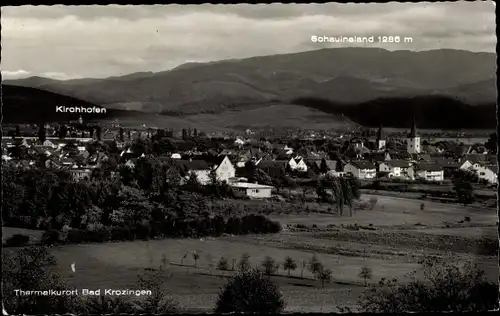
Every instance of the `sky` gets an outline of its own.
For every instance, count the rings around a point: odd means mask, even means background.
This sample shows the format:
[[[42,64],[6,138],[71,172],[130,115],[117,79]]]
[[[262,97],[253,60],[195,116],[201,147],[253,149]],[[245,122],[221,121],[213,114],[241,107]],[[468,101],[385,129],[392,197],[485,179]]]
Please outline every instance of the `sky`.
[[[13,79],[36,76],[58,79],[87,78],[100,78],[123,75],[144,71],[164,71],[188,62],[203,62],[306,51],[330,47],[344,47],[360,45],[370,47],[379,47],[391,50],[426,50],[446,48],[485,52],[495,52],[496,41],[495,28],[495,7],[492,1],[425,3],[330,4],[188,5],[120,6],[22,6],[1,8],[2,38],[2,51],[1,70],[3,79]],[[312,42],[311,36],[325,37],[357,36],[398,36],[402,39],[411,37],[412,42],[365,44]]]

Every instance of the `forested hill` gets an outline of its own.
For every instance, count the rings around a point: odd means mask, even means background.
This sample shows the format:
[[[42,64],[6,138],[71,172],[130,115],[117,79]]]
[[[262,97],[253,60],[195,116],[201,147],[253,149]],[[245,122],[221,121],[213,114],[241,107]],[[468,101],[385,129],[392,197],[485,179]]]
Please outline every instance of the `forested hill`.
[[[495,129],[497,125],[496,103],[485,103],[473,106],[452,98],[443,96],[419,96],[408,98],[380,98],[361,103],[347,105],[320,98],[299,98],[292,100],[293,104],[304,106],[332,114],[345,116],[357,123],[367,127],[376,127],[380,125],[397,128],[409,128],[415,115],[419,128],[436,129]]]

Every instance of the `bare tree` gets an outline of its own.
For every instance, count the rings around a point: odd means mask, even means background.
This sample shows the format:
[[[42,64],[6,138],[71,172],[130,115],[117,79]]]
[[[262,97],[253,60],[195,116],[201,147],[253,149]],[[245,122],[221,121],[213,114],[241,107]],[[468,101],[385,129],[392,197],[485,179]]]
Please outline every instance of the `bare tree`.
[[[367,267],[362,267],[358,276],[364,280],[364,284],[366,288],[367,285],[367,280],[372,279],[372,269],[371,269]]]

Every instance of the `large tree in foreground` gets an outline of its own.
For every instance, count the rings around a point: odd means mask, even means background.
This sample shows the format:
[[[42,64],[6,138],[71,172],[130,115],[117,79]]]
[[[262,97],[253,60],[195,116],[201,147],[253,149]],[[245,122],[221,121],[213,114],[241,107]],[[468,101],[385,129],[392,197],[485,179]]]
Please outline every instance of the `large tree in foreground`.
[[[240,313],[275,314],[282,312],[285,304],[278,287],[256,269],[252,269],[238,274],[230,280],[228,284],[223,288],[218,298],[215,309],[215,313],[229,313],[233,312]]]
[[[369,288],[361,302],[361,306],[368,312],[398,313],[409,312],[472,312],[492,310],[498,308],[498,300],[499,296],[498,285],[486,280],[483,272],[469,262],[461,266],[440,262],[434,258],[429,258],[422,262],[424,273],[424,281],[415,280],[405,284],[400,284],[397,279],[389,280],[382,279],[378,284]]]
[[[43,291],[53,290],[57,291],[70,289],[56,273],[56,263],[55,259],[48,251],[45,247],[32,246],[30,247],[15,249],[6,249],[2,254],[2,289],[4,309],[7,313],[16,315],[27,314],[60,314],[72,312],[77,308],[78,297],[72,296],[55,296],[29,295],[25,296],[16,294],[15,290],[19,290],[28,291],[32,290]]]

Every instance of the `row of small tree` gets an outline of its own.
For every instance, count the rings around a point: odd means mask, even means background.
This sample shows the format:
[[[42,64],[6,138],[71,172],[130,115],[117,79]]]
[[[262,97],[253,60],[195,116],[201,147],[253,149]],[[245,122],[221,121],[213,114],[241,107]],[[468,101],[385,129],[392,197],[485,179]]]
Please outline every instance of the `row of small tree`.
[[[47,248],[31,246],[16,251],[8,250],[2,253],[3,298],[4,310],[11,314],[65,314],[69,313],[96,314],[156,314],[175,313],[179,311],[179,305],[164,292],[168,279],[173,275],[166,270],[166,258],[162,258],[162,264],[157,268],[146,268],[138,276],[137,284],[139,289],[149,289],[153,294],[140,301],[130,301],[122,298],[96,297],[86,300],[68,296],[22,296],[14,294],[16,289],[31,290],[67,290],[67,285],[55,271],[56,261]],[[413,280],[402,285],[397,279],[387,280],[383,279],[369,288],[360,299],[360,307],[365,311],[393,313],[413,312],[484,311],[498,309],[498,285],[486,280],[483,272],[469,262],[462,267],[441,262],[435,258],[427,258],[421,262],[424,272],[424,280]],[[217,299],[214,310],[218,313],[246,313],[275,314],[284,312],[285,302],[278,286],[267,277],[266,267],[274,267],[274,262],[267,257],[262,263],[263,269],[251,269],[249,262],[249,256],[245,253],[238,264],[239,272],[230,279],[222,288]],[[283,263],[290,271],[297,264],[288,256]],[[309,263],[310,268],[320,269],[319,259],[313,257]],[[366,269],[361,269],[365,279],[372,273]],[[226,269],[227,265],[221,257],[220,264]]]
[[[287,256],[282,263],[278,262],[270,256],[266,256],[261,262],[258,269],[269,278],[280,270],[281,266],[287,273],[290,278],[291,271],[295,271],[298,267],[297,262],[292,257]],[[330,282],[332,278],[332,270],[325,268],[322,262],[318,258],[316,254],[314,254],[309,261],[303,260],[301,270],[301,278],[303,278],[304,269],[307,268],[313,275],[315,279],[321,281],[321,287]],[[250,261],[250,255],[247,253],[243,253],[238,262],[233,258],[231,267],[230,268],[228,258],[221,256],[217,264],[217,269],[221,271],[221,276],[224,276],[224,271],[233,271],[244,272],[249,271],[252,267]],[[362,267],[358,276],[364,280],[365,286],[369,284],[366,282],[372,278],[372,270],[367,267]],[[196,266],[197,268],[200,257],[199,252],[193,251],[191,254]],[[180,265],[183,265],[184,261],[188,256],[189,252],[186,252],[181,259]]]

